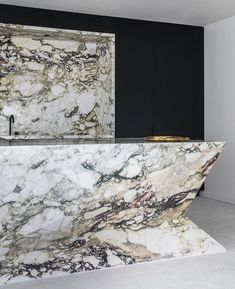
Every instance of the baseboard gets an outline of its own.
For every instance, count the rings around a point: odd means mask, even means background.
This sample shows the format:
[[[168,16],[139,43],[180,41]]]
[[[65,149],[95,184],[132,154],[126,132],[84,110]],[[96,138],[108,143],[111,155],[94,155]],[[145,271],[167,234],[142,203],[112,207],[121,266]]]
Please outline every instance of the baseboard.
[[[201,197],[205,197],[207,198],[216,200],[231,204],[235,205],[235,196],[234,194],[234,198],[230,198],[225,196],[222,194],[218,194],[209,192],[205,190],[206,191],[200,191],[200,195]]]

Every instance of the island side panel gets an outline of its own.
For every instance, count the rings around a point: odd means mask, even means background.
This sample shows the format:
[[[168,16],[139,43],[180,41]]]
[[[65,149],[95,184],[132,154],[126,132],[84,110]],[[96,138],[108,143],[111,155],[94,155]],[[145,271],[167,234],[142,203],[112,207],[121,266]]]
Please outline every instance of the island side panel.
[[[0,281],[4,282],[15,277],[23,280],[29,277],[38,278],[66,272],[70,273],[153,260],[202,253],[217,248],[217,243],[207,238],[206,234],[184,216],[184,212],[195,196],[223,148],[224,143],[206,142],[189,143],[97,144],[0,147],[0,248],[2,264],[0,271]]]

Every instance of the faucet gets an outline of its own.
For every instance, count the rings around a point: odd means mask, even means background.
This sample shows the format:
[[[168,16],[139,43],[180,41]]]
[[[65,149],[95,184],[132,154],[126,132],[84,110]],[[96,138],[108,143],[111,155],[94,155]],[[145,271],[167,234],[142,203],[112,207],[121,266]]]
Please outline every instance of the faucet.
[[[12,123],[14,123],[15,119],[14,121],[14,116],[12,115],[10,115],[9,122],[9,135],[12,135]]]

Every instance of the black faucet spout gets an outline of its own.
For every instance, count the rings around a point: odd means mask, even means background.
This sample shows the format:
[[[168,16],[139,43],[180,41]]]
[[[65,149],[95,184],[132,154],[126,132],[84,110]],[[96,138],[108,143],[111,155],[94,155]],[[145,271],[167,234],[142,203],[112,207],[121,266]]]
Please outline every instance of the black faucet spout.
[[[9,120],[9,135],[12,135],[12,123],[14,123],[15,122],[14,115],[10,115]]]

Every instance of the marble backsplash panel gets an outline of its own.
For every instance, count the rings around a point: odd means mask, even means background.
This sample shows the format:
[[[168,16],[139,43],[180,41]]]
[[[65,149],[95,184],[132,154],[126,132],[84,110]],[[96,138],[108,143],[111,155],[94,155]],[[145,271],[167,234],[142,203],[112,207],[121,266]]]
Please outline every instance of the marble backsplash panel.
[[[8,135],[8,127],[9,117],[12,113],[15,118],[14,129],[21,135],[47,135],[52,136],[73,135],[99,137],[114,137],[114,112],[115,108],[114,83],[114,57],[115,38],[114,34],[98,33],[27,26],[4,24],[0,24],[0,135]]]

